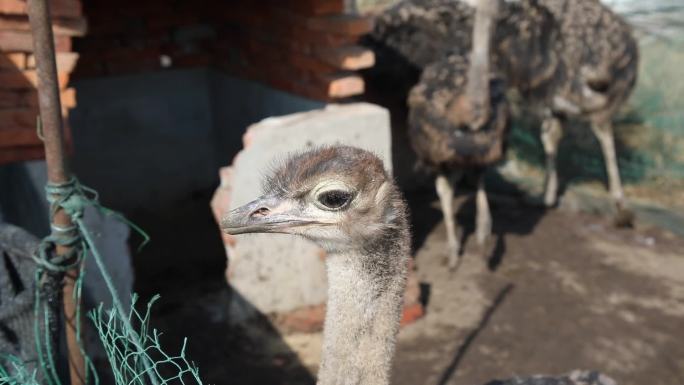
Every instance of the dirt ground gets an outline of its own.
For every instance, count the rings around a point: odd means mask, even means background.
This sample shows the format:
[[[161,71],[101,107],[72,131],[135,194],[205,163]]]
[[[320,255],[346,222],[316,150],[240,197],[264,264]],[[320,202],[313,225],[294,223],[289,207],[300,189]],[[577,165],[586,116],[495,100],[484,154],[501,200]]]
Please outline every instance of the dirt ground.
[[[394,376],[394,384],[483,384],[492,379],[535,373],[557,374],[577,368],[602,370],[622,384],[684,384],[684,241],[657,228],[615,229],[608,218],[555,210],[544,212],[522,207],[514,202],[494,199],[493,205],[496,240],[483,249],[476,246],[474,241],[467,242],[462,265],[454,275],[448,272],[441,263],[446,244],[443,224],[434,228],[416,254],[419,278],[430,288],[427,317],[401,332]]]
[[[414,214],[415,250],[416,265],[427,313],[425,317],[400,331],[392,384],[479,385],[495,379],[530,374],[560,374],[577,368],[601,370],[623,385],[684,385],[684,240],[665,230],[638,222],[635,229],[615,229],[608,217],[559,209],[550,211],[532,207],[511,196],[490,196],[494,221],[494,235],[486,247],[478,247],[471,236],[474,202],[463,197],[457,197],[458,219],[464,230],[464,250],[461,267],[452,274],[444,264],[446,246],[445,229],[432,192],[409,197]],[[155,313],[153,323],[166,333],[164,343],[177,347],[182,337],[189,336],[188,352],[207,384],[312,384],[320,353],[321,334],[282,334],[264,318],[248,333],[227,323],[227,303],[231,294],[222,282],[222,271],[216,271],[223,257],[220,245],[212,245],[213,258],[199,264],[206,266],[204,273],[193,273],[167,257],[167,269],[153,277],[138,276],[138,291],[162,292],[162,303]],[[211,225],[209,211],[193,219]],[[171,230],[178,218],[163,218]],[[177,254],[178,245],[172,250],[151,252]],[[184,276],[184,284],[179,286],[176,276]],[[147,261],[135,267],[144,272]],[[186,212],[198,213],[190,205]]]

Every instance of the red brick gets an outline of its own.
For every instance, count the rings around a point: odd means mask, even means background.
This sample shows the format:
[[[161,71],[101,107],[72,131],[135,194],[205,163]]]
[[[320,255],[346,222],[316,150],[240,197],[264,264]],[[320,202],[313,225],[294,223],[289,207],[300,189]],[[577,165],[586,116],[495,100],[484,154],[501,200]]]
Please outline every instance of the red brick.
[[[256,39],[247,40],[244,45],[248,59],[255,59],[260,61],[275,62],[281,63],[281,61],[285,59],[287,53],[280,50],[278,46],[271,43],[264,42]]]
[[[228,22],[238,24],[242,26],[248,26],[256,28],[268,28],[270,23],[274,21],[271,16],[268,8],[254,6],[255,3],[241,2],[238,3],[234,2],[219,1],[212,4],[209,19],[214,22]]]
[[[33,50],[32,36],[30,31],[10,31],[0,30],[0,51],[7,51],[32,52]],[[71,38],[67,36],[55,36],[55,50],[58,52],[66,52],[71,51]]]
[[[339,14],[345,11],[345,0],[305,0],[289,1],[275,0],[270,3],[277,7],[282,7],[307,16],[314,15]]]
[[[290,38],[299,41],[310,43],[314,45],[325,47],[342,46],[355,44],[358,40],[358,36],[353,36],[341,34],[337,34],[330,32],[307,29],[299,25],[294,24],[289,26],[286,35]]]
[[[364,87],[365,87],[363,79],[359,76],[354,74],[340,74],[323,77],[322,81],[327,87],[327,96],[334,98],[342,98],[364,93]]]
[[[55,50],[57,53],[64,52],[71,52],[72,50],[72,39],[68,36],[55,36]]]
[[[28,146],[20,146],[14,147],[0,148],[0,165],[15,162],[42,159],[44,158],[44,149],[42,145]],[[2,147],[2,143],[0,140],[0,147]]]
[[[63,90],[60,95],[61,103],[63,109],[72,108],[76,107],[77,101],[76,96],[77,98],[76,90],[73,88],[68,88],[64,90]]]
[[[85,18],[62,18],[53,20],[53,30],[54,34],[58,35],[71,36],[79,36],[77,37],[85,36],[88,31],[88,24]]]
[[[314,51],[314,56],[315,56],[324,62],[336,68],[348,70],[357,70],[372,67],[375,63],[375,57],[373,51],[363,47],[353,45],[355,46],[351,46],[328,48],[319,48]]]
[[[69,110],[76,106],[76,93],[74,88],[68,88],[60,93],[60,99],[62,110],[62,116],[68,116]],[[20,105],[23,107],[35,108],[38,112],[38,98],[36,92],[27,92],[21,96],[21,101]]]
[[[22,97],[21,93],[16,92],[12,91],[0,91],[0,108],[17,107],[21,105],[22,101]]]
[[[0,72],[0,89],[29,89],[37,87],[37,74],[35,70],[25,70],[23,71],[8,71]],[[65,88],[69,80],[69,73],[58,73],[58,79],[61,90]]]
[[[53,20],[53,31],[55,35],[76,36],[81,36],[85,35],[87,28],[86,20],[82,18],[72,19],[65,19],[61,18]],[[23,15],[0,15],[0,30],[25,31],[30,33],[31,30],[28,17]]]
[[[297,26],[306,30],[319,34],[322,32],[354,38],[357,38],[372,31],[373,27],[373,18],[369,16],[365,17],[350,15],[340,15],[322,16],[306,17],[286,10],[278,9],[271,9],[270,16],[267,26],[274,24],[283,24],[291,26]]]
[[[351,15],[333,15],[335,16],[314,17],[304,18],[304,26],[313,30],[329,32],[346,35],[359,36],[369,33],[373,30],[373,17],[363,17]]]
[[[26,2],[18,0],[0,0],[0,13],[5,14],[26,14]]]
[[[26,146],[37,145],[42,145],[41,141],[38,137],[35,129],[28,128],[4,128],[0,130],[0,145],[1,151],[8,147]],[[35,122],[33,127],[35,128]]]
[[[83,15],[82,6],[82,0],[51,0],[51,14],[55,17],[78,17]]]
[[[60,93],[60,100],[62,108],[63,115],[67,115],[68,109],[72,108],[76,106],[76,92],[74,88],[67,88]],[[19,105],[22,107],[29,107],[38,110],[38,97],[37,92],[32,90],[33,91],[25,91],[20,93],[20,101]]]
[[[56,55],[56,63],[58,72],[71,73],[75,67],[79,57],[79,54],[72,52],[58,52]],[[26,62],[26,67],[29,69],[34,69],[36,64],[35,61],[35,56],[32,54],[28,54]]]
[[[36,127],[36,121],[38,113],[37,109],[33,108],[24,107],[22,108],[4,109],[0,111],[0,125],[4,128],[1,130],[6,130],[9,128],[26,128],[30,129]]]
[[[424,315],[424,311],[423,306],[419,303],[415,303],[417,304],[410,305],[403,308],[401,320],[399,325],[404,326],[413,323]]]
[[[25,69],[26,65],[26,54],[22,53],[8,53],[0,52],[0,70],[18,70]]]
[[[31,52],[33,51],[32,38],[30,32],[24,31],[8,31],[2,30],[0,33],[0,51],[10,51]]]
[[[14,91],[20,98],[19,106],[23,107],[27,107],[38,108],[38,98],[36,89],[30,89],[32,90]]]
[[[28,16],[24,15],[0,15],[0,30],[8,30],[29,31],[30,27],[29,23]]]
[[[82,15],[81,0],[52,0],[49,2],[51,14],[54,17],[78,17]],[[25,0],[0,0],[0,14],[27,14],[27,5]]]
[[[294,67],[305,70],[315,73],[324,74],[335,72],[336,68],[326,63],[321,60],[314,57],[303,54],[295,53],[291,53],[287,55],[286,62],[292,64]]]
[[[28,71],[21,71],[18,70],[14,71],[6,71],[0,72],[0,89],[6,90],[9,89],[15,90],[28,89],[34,88],[34,85],[28,77],[24,74]]]
[[[291,86],[282,89],[302,96],[317,100],[326,101],[331,101],[364,93],[364,84],[363,80],[360,76],[353,74],[342,74],[320,76],[314,77],[303,82],[292,82]]]

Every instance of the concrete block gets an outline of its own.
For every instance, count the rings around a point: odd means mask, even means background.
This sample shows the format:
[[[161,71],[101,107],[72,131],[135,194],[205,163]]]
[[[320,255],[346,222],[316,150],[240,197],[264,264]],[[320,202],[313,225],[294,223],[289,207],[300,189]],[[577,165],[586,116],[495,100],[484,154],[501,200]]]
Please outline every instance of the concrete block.
[[[274,160],[290,152],[304,150],[314,146],[328,144],[346,144],[370,150],[377,154],[385,163],[386,169],[391,170],[391,143],[389,114],[385,109],[371,104],[360,103],[344,105],[329,105],[324,109],[267,119],[249,127],[243,138],[244,148],[236,157],[232,166],[221,171],[222,183],[212,202],[214,213],[220,217],[221,213],[246,203],[260,195],[261,179]],[[277,234],[255,234],[234,238],[224,238],[228,256],[228,281],[242,296],[262,313],[287,312],[324,303],[326,298],[325,252],[309,241],[294,236]]]

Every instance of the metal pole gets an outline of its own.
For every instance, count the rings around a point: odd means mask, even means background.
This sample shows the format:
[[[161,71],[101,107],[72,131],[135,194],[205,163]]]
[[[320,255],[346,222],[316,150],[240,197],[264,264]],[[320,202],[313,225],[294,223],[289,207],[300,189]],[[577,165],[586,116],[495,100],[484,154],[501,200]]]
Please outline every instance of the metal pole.
[[[36,58],[36,63],[38,83],[38,100],[44,141],[48,181],[52,183],[64,183],[70,180],[70,174],[65,156],[61,106],[51,19],[47,0],[28,0],[28,15],[33,36],[34,54]],[[85,385],[85,361],[78,344],[78,337],[76,333],[76,305],[73,294],[75,279],[78,275],[78,267],[65,274],[62,291],[63,295],[71,385]],[[67,228],[72,226],[71,218],[60,208],[53,216],[53,225],[60,228]],[[57,245],[57,253],[61,255],[69,251],[68,247]]]

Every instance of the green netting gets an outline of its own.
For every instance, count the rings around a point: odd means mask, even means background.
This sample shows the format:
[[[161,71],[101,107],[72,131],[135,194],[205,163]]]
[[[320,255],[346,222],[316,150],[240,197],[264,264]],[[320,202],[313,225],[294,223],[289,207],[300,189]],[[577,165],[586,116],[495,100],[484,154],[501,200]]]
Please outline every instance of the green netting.
[[[183,384],[201,384],[198,369],[188,361],[185,355],[185,340],[178,354],[173,356],[164,352],[159,341],[160,334],[155,330],[149,330],[150,309],[152,305],[159,297],[154,297],[147,305],[146,311],[141,314],[135,308],[137,297],[133,296],[131,309],[126,319],[121,318],[120,314],[114,310],[104,311],[102,305],[90,312],[89,317],[94,323],[101,341],[105,349],[116,384],[125,384],[138,385],[149,384],[148,379],[154,378],[158,384],[178,383]],[[133,333],[127,325],[139,325],[137,333]],[[151,366],[146,366],[145,361],[152,362]]]
[[[92,207],[107,215],[116,217],[130,225],[147,239],[146,234],[119,214],[99,205],[96,192],[79,184],[76,179],[62,184],[47,184],[46,191],[51,207],[51,217],[59,209],[63,209],[71,218],[74,225],[68,228],[52,227],[52,234],[43,240],[34,258],[36,262],[35,326],[34,331],[39,366],[38,370],[28,370],[34,366],[15,357],[0,357],[0,384],[21,385],[63,385],[56,371],[56,347],[50,335],[52,316],[49,301],[44,300],[41,288],[47,275],[63,273],[76,266],[81,266],[80,273],[75,282],[74,299],[80,305],[83,276],[83,259],[88,257],[94,260],[111,296],[113,308],[105,311],[102,305],[88,314],[96,329],[108,358],[115,385],[131,385],[202,384],[197,368],[188,361],[185,355],[185,342],[177,355],[169,355],[162,349],[159,339],[160,333],[149,326],[151,305],[159,297],[154,297],[147,305],[146,311],[140,313],[135,307],[138,298],[134,296],[129,310],[124,309],[91,234],[83,219],[85,207]],[[99,384],[99,378],[79,339],[78,343],[86,358],[86,383]],[[72,252],[67,255],[53,256],[54,245],[67,245],[72,247]],[[82,311],[79,305],[75,314],[77,335],[81,335],[80,315]],[[60,290],[59,285],[52,290]]]
[[[15,385],[40,385],[37,379],[37,369],[29,370],[27,365],[23,362],[15,357],[11,356],[3,356],[3,362],[8,362],[8,367],[0,366],[0,384]]]

